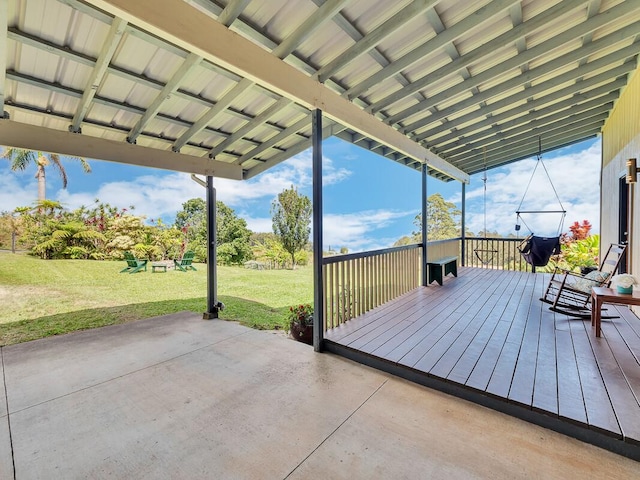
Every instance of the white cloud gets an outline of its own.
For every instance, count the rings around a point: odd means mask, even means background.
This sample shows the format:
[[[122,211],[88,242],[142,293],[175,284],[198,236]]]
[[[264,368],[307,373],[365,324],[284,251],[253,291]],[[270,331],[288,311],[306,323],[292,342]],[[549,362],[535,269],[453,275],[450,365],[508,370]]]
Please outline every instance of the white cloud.
[[[345,214],[325,214],[323,221],[323,241],[325,250],[329,249],[338,250],[343,247],[347,247],[349,252],[373,250],[380,248],[387,248],[399,238],[382,238],[377,234],[379,230],[389,226],[394,222],[407,216],[414,216],[416,212],[405,212],[389,210],[376,210],[374,211],[364,211]],[[246,220],[248,228],[255,232],[272,232],[272,221],[271,217],[256,218],[240,213],[240,216]]]
[[[97,191],[72,193],[61,189],[52,196],[71,210],[84,205],[90,205],[96,200],[122,208],[128,208],[135,205],[135,214],[144,216],[148,218],[173,217],[183,203],[192,198],[204,198],[206,193],[204,188],[192,180],[189,174],[181,173],[139,176],[129,181],[108,182],[101,185]],[[258,201],[270,204],[277,194],[293,185],[300,189],[311,186],[311,153],[303,152],[278,166],[248,181],[238,181],[215,178],[214,183],[218,199],[234,209],[246,209],[249,203]],[[324,186],[342,181],[350,176],[351,172],[343,168],[335,168],[331,159],[324,156],[323,163],[323,182]],[[262,226],[265,222],[259,222],[257,226]],[[20,189],[16,184],[16,191]],[[266,231],[272,230],[270,226]]]
[[[241,212],[237,214],[247,222],[247,226],[251,231],[259,233],[268,233],[272,232],[272,217],[255,218]]]
[[[410,215],[414,216],[415,212],[407,212],[388,210],[377,210],[373,211],[364,211],[345,214],[326,214],[323,219],[323,240],[325,248],[339,249],[346,246],[350,252],[389,247],[398,238],[392,239],[381,238],[374,233],[388,226],[397,220]]]
[[[182,203],[194,197],[204,197],[205,191],[202,187],[190,179],[189,175],[180,173],[173,173],[165,175],[147,175],[138,177],[130,181],[109,182],[101,185],[97,191],[72,193],[66,190],[59,190],[56,194],[56,198],[69,209],[75,209],[82,205],[90,206],[96,199],[120,208],[128,208],[135,205],[134,214],[144,216],[149,219],[175,215],[180,208]]]
[[[37,182],[29,176],[29,180],[27,184],[22,184],[18,181],[19,177],[10,170],[7,166],[6,168],[0,168],[0,212],[5,211],[13,211],[16,207],[33,205],[37,192]]]
[[[503,234],[515,233],[516,211],[561,210],[560,205],[545,173],[542,164],[539,164],[532,180],[532,174],[536,164],[536,159],[529,159],[508,165],[494,171],[487,171],[487,190],[486,223],[488,231],[497,231]],[[599,231],[599,219],[600,141],[585,150],[574,153],[566,153],[560,152],[543,155],[543,160],[561,203],[567,212],[563,231],[567,231],[569,225],[576,221],[589,220],[593,226],[593,231]],[[467,192],[467,228],[475,233],[483,230],[484,219],[483,210],[483,189],[481,175],[475,175],[472,181],[472,187]],[[560,214],[544,213],[546,214],[523,214],[522,218],[534,233],[542,235],[550,235],[556,233],[561,218]],[[526,235],[530,232],[524,224],[519,234]],[[450,201],[460,201],[459,194]],[[531,183],[524,198],[525,191],[531,178]]]

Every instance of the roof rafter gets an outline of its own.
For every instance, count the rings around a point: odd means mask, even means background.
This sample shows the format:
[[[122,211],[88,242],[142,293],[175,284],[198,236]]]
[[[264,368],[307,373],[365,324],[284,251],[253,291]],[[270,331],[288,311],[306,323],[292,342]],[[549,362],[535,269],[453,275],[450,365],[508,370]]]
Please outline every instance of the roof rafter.
[[[489,145],[486,149],[486,159],[493,160],[496,155],[500,155],[505,151],[517,151],[525,145],[537,142],[539,138],[551,141],[556,138],[560,138],[563,134],[575,131],[582,131],[597,128],[593,125],[603,125],[607,117],[606,113],[590,117],[580,118],[574,123],[568,123],[564,120],[558,121],[546,126],[534,128],[527,132],[522,134],[504,138],[500,141]],[[485,159],[485,145],[472,151],[468,152],[464,160],[471,164],[476,160]]]
[[[446,144],[439,143],[439,153],[444,154],[449,158],[453,155],[469,148],[477,148],[476,142],[483,142],[491,141],[492,135],[499,135],[507,130],[512,131],[511,129],[525,128],[542,123],[554,121],[556,119],[563,118],[604,105],[610,110],[613,106],[613,102],[620,96],[617,91],[612,92],[608,91],[606,95],[594,98],[582,103],[578,103],[579,99],[575,97],[571,97],[562,102],[559,102],[547,107],[530,112],[536,117],[531,121],[530,115],[523,115],[509,121],[500,124],[496,123],[492,124],[489,128],[482,129],[471,135],[461,138],[457,141]]]
[[[468,183],[468,175],[449,164],[434,154],[322,85],[248,40],[230,31],[218,22],[178,0],[164,0],[159,4],[150,0],[131,2],[127,0],[89,0],[91,4],[139,24],[153,33],[160,34],[171,41],[216,63],[299,103],[309,109],[321,108],[326,116],[347,127],[352,128],[381,143],[390,145],[397,150],[431,166],[454,178]],[[208,31],[207,36],[198,35],[202,31]]]
[[[285,58],[293,52],[297,46],[317,28],[338,12],[349,0],[328,0],[326,3],[310,16],[291,34],[279,45],[271,53],[281,59]],[[242,92],[254,86],[257,83],[246,78],[242,80],[218,101],[214,107],[200,117],[191,128],[186,131],[175,143],[172,147],[174,151],[179,151],[182,146],[191,138],[202,130],[230,105]],[[281,137],[282,133],[277,136]]]
[[[287,149],[287,152],[284,152],[273,157],[267,161],[256,167],[253,167],[249,173],[245,175],[245,179],[251,178],[281,162],[285,161],[293,155],[300,153],[311,147],[312,141],[310,137],[299,142],[295,145]],[[338,134],[346,129],[345,127],[336,123],[331,123],[331,124],[323,127],[322,134],[322,138],[326,139],[332,136],[340,135]]]
[[[101,51],[96,61],[88,81],[85,87],[84,92],[69,129],[71,132],[78,133],[82,132],[80,126],[85,117],[93,99],[107,71],[107,69],[124,33],[127,22],[120,18],[116,17],[113,20],[108,34]]]
[[[417,15],[436,4],[442,0],[416,0],[408,6],[402,9],[392,17],[366,35],[358,40],[344,52],[318,70],[315,76],[320,82],[324,82],[332,75],[338,72],[349,63],[372,49],[386,38],[401,28],[409,21]]]
[[[594,121],[593,123],[577,128],[567,129],[565,125],[551,132],[538,132],[543,144],[542,153],[549,151],[587,139],[597,136],[600,132],[605,121]],[[501,152],[508,152],[513,160],[509,163],[527,158],[538,154],[539,150],[538,147],[539,137],[537,135],[528,137],[520,143],[514,144],[505,149]],[[472,174],[483,170],[485,159],[480,152],[471,159],[465,159],[465,166],[467,166]],[[495,155],[487,155],[486,162],[492,162],[502,157],[502,153]]]
[[[460,69],[464,68],[493,53],[498,49],[502,49],[547,24],[550,20],[574,10],[580,6],[574,2],[562,2],[532,18],[528,21],[520,24],[459,58],[414,82],[409,89],[404,89],[393,93],[371,106],[371,111],[375,113],[404,98],[414,91],[422,89],[427,86],[457,73]],[[436,104],[436,97],[441,98],[441,93],[387,118],[386,123],[393,124],[399,120]],[[512,67],[519,66],[542,54],[544,51],[539,45],[531,49],[525,50],[522,54],[512,57],[511,62],[520,61]],[[471,85],[468,89],[475,87],[488,78],[487,70],[453,87],[459,89],[464,85]],[[506,65],[501,72],[508,70]],[[549,43],[554,42],[552,38]]]
[[[146,126],[157,114],[160,110],[162,105],[169,96],[176,92],[184,79],[192,70],[196,66],[201,62],[202,57],[194,54],[189,54],[187,58],[162,89],[146,110],[144,114],[130,131],[126,141],[131,143],[135,143],[137,137]]]
[[[4,106],[5,102],[6,74],[8,39],[8,2],[0,2],[0,118],[5,116]]]
[[[575,62],[598,51],[603,50],[620,41],[618,34],[613,34],[593,42],[589,46],[569,53],[544,64],[537,68],[528,70],[526,74],[517,76],[481,92],[477,95],[461,101],[455,105],[441,110],[438,113],[416,121],[400,130],[406,133],[419,130],[448,116],[475,106],[480,102],[494,97],[512,89],[516,88],[529,81],[539,78],[560,68]],[[555,78],[556,85],[563,83],[557,80],[567,74],[568,80],[574,80],[597,68],[596,65],[608,65],[617,61],[621,61],[637,53],[637,46],[630,45],[606,56],[577,68]],[[629,37],[640,33],[640,22],[625,28],[625,35]],[[523,91],[528,92],[536,90],[539,84]],[[492,108],[490,103],[487,108]]]
[[[208,159],[203,163],[202,158],[168,151],[134,145],[123,142],[99,138],[14,122],[10,120],[0,120],[0,144],[20,148],[30,149],[89,158],[99,158],[103,160],[155,168],[165,169],[204,175],[210,175],[237,180],[242,179],[242,172],[239,166]]]
[[[538,129],[557,122],[570,121],[573,123],[579,118],[591,118],[595,116],[604,114],[606,119],[610,110],[613,106],[613,101],[605,102],[596,99],[590,102],[568,108],[547,116],[537,116],[533,120],[523,121],[519,124],[515,126],[508,126],[492,132],[490,136],[483,135],[481,139],[472,139],[467,143],[454,149],[447,150],[447,158],[452,161],[459,160],[461,155],[467,155],[469,150],[476,150],[491,145],[502,142],[506,139]],[[610,94],[614,97],[610,100],[615,100],[618,95]]]
[[[620,59],[608,57],[603,58],[586,64],[577,71],[569,71],[553,79],[543,82],[487,105],[484,110],[489,113],[505,108],[553,89],[562,84],[573,81],[577,78],[581,78],[610,64],[617,63]],[[637,63],[633,59],[613,68],[607,73],[596,75],[583,81],[579,84],[575,83],[567,87],[565,91],[578,91],[582,88],[588,88],[604,81],[608,78],[625,75],[636,69]],[[477,118],[477,113],[470,112],[415,136],[416,140],[422,141],[427,139]],[[632,49],[628,47],[620,56],[626,59]],[[544,101],[545,96],[539,100]],[[548,95],[555,95],[554,92]]]
[[[473,15],[467,17],[435,37],[429,40],[422,45],[385,67],[381,70],[362,82],[348,89],[344,94],[348,99],[353,99],[365,92],[370,88],[384,81],[389,77],[398,73],[415,63],[421,60],[427,55],[447,44],[455,40],[470,30],[479,26],[486,21],[503,11],[518,0],[497,0],[491,2],[487,5],[478,9]]]
[[[252,0],[231,0],[220,14],[217,20],[228,28],[239,16],[246,7]]]
[[[284,97],[272,104],[259,114],[252,119],[222,142],[210,150],[209,155],[213,159],[226,148],[247,134],[258,126],[262,124],[272,115],[276,112],[287,106],[292,102],[288,99]]]
[[[471,78],[402,111],[388,118],[387,122],[391,124],[408,117],[438,103],[444,99],[456,95],[493,79],[497,74],[506,72],[513,68],[520,66],[564,45],[573,39],[587,34],[599,28],[616,19],[618,15],[625,15],[640,7],[631,3],[623,3],[613,8],[555,36],[515,56],[510,59]],[[460,67],[451,67],[447,66],[434,74],[426,77],[415,83],[412,87],[423,87],[427,84],[452,74]],[[579,52],[590,52],[578,58],[584,58],[591,54],[599,41],[586,44],[583,48],[570,53]],[[492,53],[491,48],[496,48],[500,43],[493,45],[488,44],[473,51],[486,55]],[[528,23],[538,19],[536,25],[541,26],[548,21],[547,12],[539,15],[545,18],[539,19],[535,17],[524,25],[530,25],[531,29],[536,28]],[[390,96],[381,103],[387,105],[393,102],[387,100],[397,101],[404,92]],[[529,77],[530,69],[522,74],[529,81],[533,79]],[[556,9],[563,6],[561,2]],[[540,25],[540,20],[546,20]],[[374,106],[374,111],[380,107]],[[598,45],[604,45],[604,41]],[[561,15],[557,12],[555,16]],[[517,27],[510,31],[515,31]],[[565,56],[560,58],[569,58]]]

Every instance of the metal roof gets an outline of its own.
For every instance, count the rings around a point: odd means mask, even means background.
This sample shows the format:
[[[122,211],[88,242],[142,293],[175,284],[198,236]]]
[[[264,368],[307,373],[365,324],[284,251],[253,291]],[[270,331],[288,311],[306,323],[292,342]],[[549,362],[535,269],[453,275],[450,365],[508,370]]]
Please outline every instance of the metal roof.
[[[471,174],[536,154],[540,138],[543,152],[597,136],[635,66],[640,48],[640,1],[634,0],[178,0],[2,0],[0,8],[0,42],[0,103],[7,118],[0,120],[0,144],[239,179],[252,177],[311,146],[311,108],[324,111],[323,136],[336,136],[415,169],[427,162],[431,174],[440,178],[466,181]]]

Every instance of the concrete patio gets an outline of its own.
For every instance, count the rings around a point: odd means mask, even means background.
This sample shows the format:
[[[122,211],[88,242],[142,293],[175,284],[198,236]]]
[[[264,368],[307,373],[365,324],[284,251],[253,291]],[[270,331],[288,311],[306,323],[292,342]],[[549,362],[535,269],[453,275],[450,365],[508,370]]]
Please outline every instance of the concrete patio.
[[[314,354],[311,348],[273,333],[256,331],[225,321],[203,321],[195,313],[183,313],[2,348],[2,374],[0,413],[0,478],[93,478],[187,478],[256,479],[463,478],[639,478],[637,462],[477,405],[411,383],[329,354]]]

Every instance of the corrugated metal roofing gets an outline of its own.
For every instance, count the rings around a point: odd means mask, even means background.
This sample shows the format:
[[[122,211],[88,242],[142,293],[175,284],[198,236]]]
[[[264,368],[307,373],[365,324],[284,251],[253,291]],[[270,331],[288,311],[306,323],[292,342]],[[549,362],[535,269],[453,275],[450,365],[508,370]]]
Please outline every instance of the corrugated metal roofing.
[[[66,153],[234,178],[250,178],[310,146],[310,108],[327,106],[324,135],[334,135],[416,169],[426,160],[432,174],[444,179],[458,178],[533,155],[541,138],[543,152],[596,136],[636,66],[640,45],[640,2],[636,0],[490,0],[470,2],[466,0],[145,0],[6,0],[0,3],[0,24],[6,23],[6,33],[0,33],[0,65],[6,73],[0,81],[0,94],[6,118],[0,122],[0,143],[11,144],[32,140],[34,147]],[[249,42],[282,62],[250,72],[241,66],[244,55],[253,55]],[[316,93],[296,93],[295,79],[287,85],[287,64],[303,74]],[[189,26],[214,21],[229,29],[200,31],[202,46],[193,41]],[[217,43],[232,42],[238,65],[214,50]],[[359,110],[342,115],[340,99],[346,99]],[[161,15],[171,11],[169,21]]]

